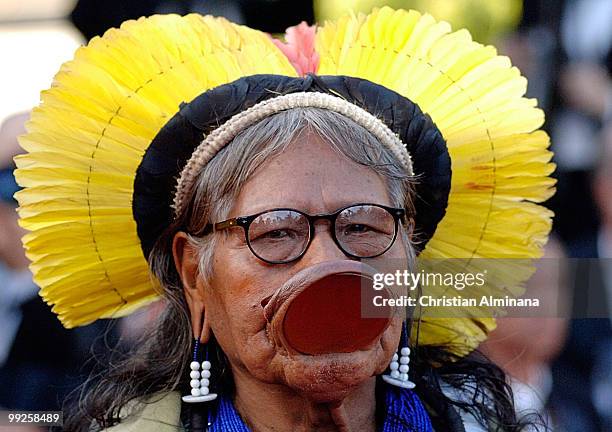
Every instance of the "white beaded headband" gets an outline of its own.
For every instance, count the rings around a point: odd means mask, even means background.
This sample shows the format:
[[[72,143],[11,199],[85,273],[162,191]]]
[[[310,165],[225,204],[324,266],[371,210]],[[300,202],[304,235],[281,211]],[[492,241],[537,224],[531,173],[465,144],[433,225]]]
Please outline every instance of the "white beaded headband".
[[[183,210],[185,194],[192,186],[200,170],[224,147],[230,142],[243,130],[265,118],[282,111],[294,108],[307,107],[326,109],[344,115],[363,127],[371,133],[398,159],[409,175],[413,175],[411,158],[403,142],[391,130],[386,124],[362,108],[339,97],[319,92],[300,92],[278,96],[261,102],[235,115],[218,128],[213,131],[200,143],[183,169],[177,184],[174,200],[175,217],[181,214]]]

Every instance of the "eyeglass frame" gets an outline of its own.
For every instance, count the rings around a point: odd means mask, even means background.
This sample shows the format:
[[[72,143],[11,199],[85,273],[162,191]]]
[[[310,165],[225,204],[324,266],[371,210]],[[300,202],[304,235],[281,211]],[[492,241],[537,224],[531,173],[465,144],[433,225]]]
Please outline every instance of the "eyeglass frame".
[[[354,203],[341,208],[332,213],[311,215],[297,209],[284,207],[265,210],[252,215],[235,217],[216,223],[208,223],[202,230],[200,235],[205,236],[212,233],[235,227],[242,227],[247,245],[252,254],[257,258],[269,264],[287,264],[298,260],[304,256],[309,248],[315,236],[315,222],[321,219],[329,220],[330,224],[330,233],[335,244],[343,253],[349,257],[357,259],[366,259],[375,258],[384,254],[392,247],[397,238],[399,222],[406,220],[406,210],[402,208],[398,208],[372,203]],[[297,256],[289,260],[274,261],[265,259],[255,252],[249,238],[249,228],[252,222],[258,217],[266,213],[274,212],[277,211],[293,211],[307,218],[309,226],[309,239],[302,252]],[[337,217],[344,211],[352,207],[358,206],[371,206],[381,208],[387,211],[394,218],[394,234],[388,246],[381,252],[377,254],[365,257],[352,254],[343,247],[337,237],[335,230]],[[412,218],[408,218],[411,224],[414,222]]]

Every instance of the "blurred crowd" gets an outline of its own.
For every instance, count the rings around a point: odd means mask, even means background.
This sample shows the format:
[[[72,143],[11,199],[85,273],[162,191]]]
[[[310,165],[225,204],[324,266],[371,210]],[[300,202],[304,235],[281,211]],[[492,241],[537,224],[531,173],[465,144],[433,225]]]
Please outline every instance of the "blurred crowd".
[[[197,13],[218,15],[275,34],[303,20],[310,23],[333,17],[350,7],[368,12],[373,6],[415,7],[457,25],[467,25],[479,41],[496,44],[529,79],[528,97],[536,97],[546,113],[546,129],[550,135],[556,164],[557,194],[547,204],[555,213],[553,234],[544,258],[573,264],[541,267],[528,284],[543,296],[556,296],[560,301],[556,316],[500,319],[497,329],[481,350],[508,371],[519,412],[536,411],[547,419],[552,431],[586,432],[612,431],[612,242],[612,0],[509,0],[502,10],[486,0],[385,1],[211,0],[174,1],[170,0],[82,0],[70,3],[72,10],[67,17],[87,40],[131,18],[158,13]],[[18,112],[2,118],[0,132],[0,409],[60,410],[63,399],[109,358],[107,352],[127,346],[155,314],[155,309],[141,312],[127,319],[102,322],[66,331],[37,294],[20,241],[23,234],[17,223],[13,156],[21,152],[16,139],[23,131],[28,112]],[[3,17],[0,7],[0,38],[6,25],[33,24],[26,18]]]

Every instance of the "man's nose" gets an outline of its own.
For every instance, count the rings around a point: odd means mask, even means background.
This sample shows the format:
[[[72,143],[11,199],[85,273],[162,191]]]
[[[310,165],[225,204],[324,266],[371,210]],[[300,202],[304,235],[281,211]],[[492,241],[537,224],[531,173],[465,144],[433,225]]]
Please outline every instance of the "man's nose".
[[[302,259],[310,265],[321,262],[342,259],[350,259],[339,247],[335,242],[331,231],[331,227],[329,223],[321,223],[315,225],[315,233],[311,243],[306,253]]]

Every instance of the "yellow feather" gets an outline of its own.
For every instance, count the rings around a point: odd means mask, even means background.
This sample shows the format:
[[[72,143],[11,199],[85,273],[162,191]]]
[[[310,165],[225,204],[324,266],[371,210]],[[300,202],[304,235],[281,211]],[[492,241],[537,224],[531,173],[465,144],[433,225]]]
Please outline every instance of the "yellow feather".
[[[31,232],[23,238],[41,294],[67,327],[82,325],[99,318],[125,315],[158,296],[140,247],[131,210],[134,174],[148,144],[184,101],[188,101],[209,88],[255,73],[295,74],[294,69],[264,33],[232,24],[222,18],[168,15],[127,22],[76,51],[74,60],[63,65],[51,88],[41,94],[42,103],[32,114],[27,133],[20,141],[29,154],[17,158],[17,179],[26,189],[19,193],[21,224]],[[421,256],[425,261],[452,258],[538,258],[549,231],[552,214],[536,204],[549,198],[554,190],[548,136],[538,129],[545,119],[533,100],[524,98],[526,81],[504,56],[498,56],[495,48],[476,44],[466,30],[452,32],[449,25],[414,11],[396,11],[386,7],[365,15],[348,15],[317,28],[316,49],[320,56],[318,74],[339,74],[369,79],[414,100],[434,121],[446,139],[452,161],[452,187],[446,215]],[[495,324],[493,317],[503,311],[474,308],[453,311],[430,308],[422,313],[420,344],[449,345],[459,354],[465,354],[483,340]],[[518,295],[534,268],[525,264],[505,264],[501,262],[488,268],[497,277],[487,293]],[[431,287],[430,295],[445,295],[445,287]],[[440,264],[440,268],[456,271],[451,261]],[[61,248],[50,249],[48,244],[62,244]]]
[[[18,194],[22,226],[31,232],[23,239],[36,283],[40,285],[42,295],[67,328],[82,325],[99,318],[121,316],[155,299],[157,295],[141,248],[131,210],[134,175],[146,148],[163,125],[176,113],[181,102],[188,101],[210,88],[246,75],[265,73],[295,75],[294,68],[264,33],[230,23],[224,19],[191,15],[184,17],[166,15],[126,22],[76,51],[74,60],[64,64],[54,80],[52,87],[41,94],[42,105],[35,109],[27,126],[28,132],[20,141],[29,154],[17,158],[16,178],[25,189]],[[50,254],[50,244],[62,245]]]
[[[421,255],[422,261],[450,258],[538,258],[551,226],[551,212],[535,204],[549,198],[554,190],[554,181],[549,176],[553,170],[547,134],[538,130],[544,119],[542,111],[536,108],[535,101],[524,98],[526,81],[506,57],[498,56],[495,49],[475,43],[466,30],[452,32],[448,23],[437,22],[429,15],[383,8],[375,11],[360,21],[345,18],[319,29],[317,35],[317,49],[321,54],[320,74],[343,74],[367,79],[392,89],[416,102],[434,121],[446,139],[452,163],[452,186],[446,215]],[[423,312],[419,342],[423,344],[448,344],[459,354],[465,354],[478,345],[494,326],[493,311],[467,309],[455,311],[456,316],[441,316],[441,308],[432,308]],[[527,260],[516,266],[501,261],[490,269],[498,275],[493,286],[488,286],[487,294],[495,295],[507,292],[517,296],[534,269]],[[445,291],[434,287],[428,294],[439,296]]]

